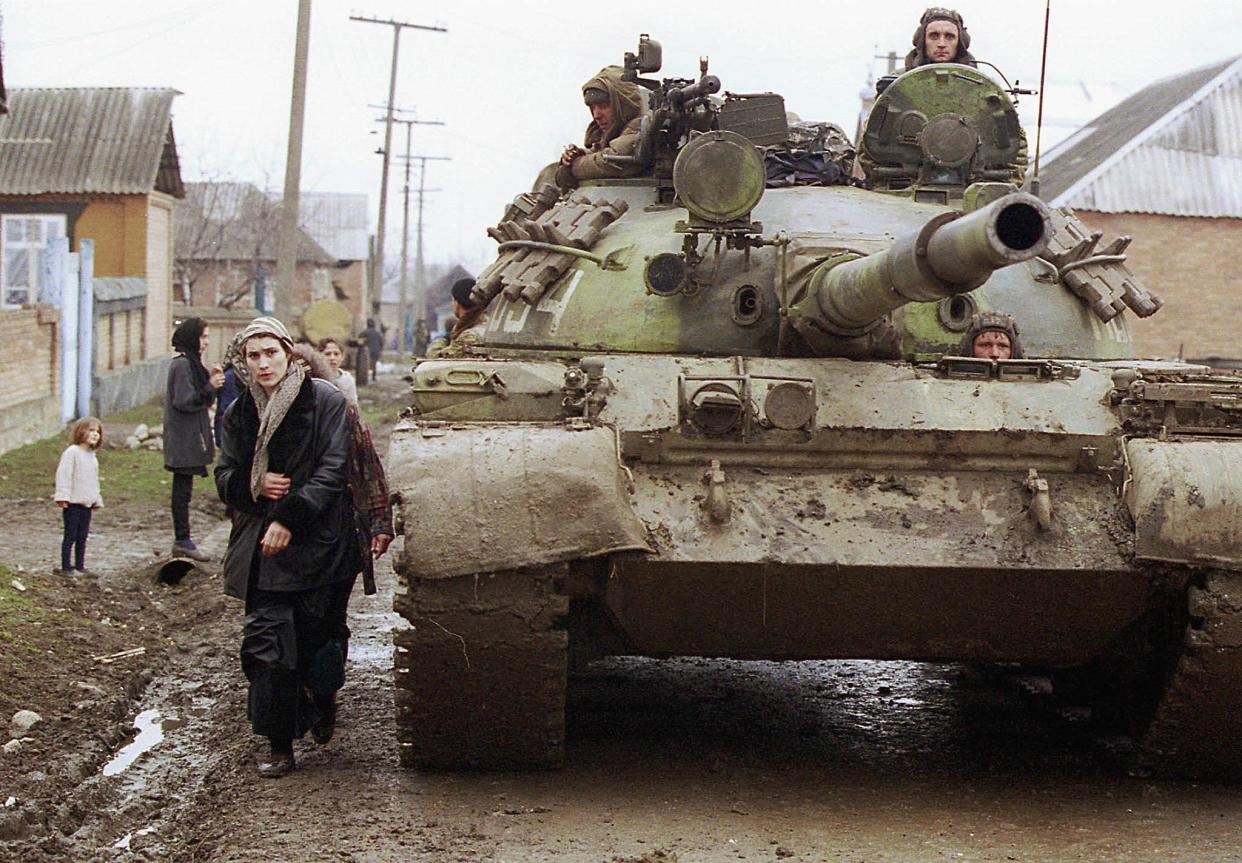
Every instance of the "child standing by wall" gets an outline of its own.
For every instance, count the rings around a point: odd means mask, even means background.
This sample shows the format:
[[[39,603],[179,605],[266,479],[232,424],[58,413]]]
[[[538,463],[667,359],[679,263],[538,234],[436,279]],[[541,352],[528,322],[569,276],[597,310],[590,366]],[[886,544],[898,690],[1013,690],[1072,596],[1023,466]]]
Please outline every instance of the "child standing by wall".
[[[84,568],[85,547],[93,510],[103,506],[100,490],[98,464],[95,452],[103,442],[103,431],[101,421],[94,417],[84,417],[74,422],[69,433],[70,444],[61,456],[56,473],[55,498],[63,513],[64,531],[61,549],[61,565],[55,574],[71,574],[75,571],[87,575],[94,575]],[[72,566],[70,556],[71,549],[74,553]]]

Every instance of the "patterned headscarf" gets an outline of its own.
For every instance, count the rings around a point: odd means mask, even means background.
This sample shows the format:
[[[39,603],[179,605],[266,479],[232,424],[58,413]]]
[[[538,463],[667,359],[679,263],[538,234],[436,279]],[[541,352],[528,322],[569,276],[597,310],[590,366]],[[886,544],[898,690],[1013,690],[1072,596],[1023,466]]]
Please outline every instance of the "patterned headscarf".
[[[257,336],[275,337],[285,349],[289,357],[286,374],[278,383],[270,396],[248,373],[245,377],[247,386],[256,404],[260,417],[260,425],[256,441],[250,479],[250,490],[255,501],[259,501],[263,475],[267,470],[269,462],[268,447],[272,438],[297,396],[305,376],[305,367],[293,358],[293,342],[286,327],[274,317],[264,316],[253,319],[239,334],[236,340],[242,347],[243,357],[245,342]]]

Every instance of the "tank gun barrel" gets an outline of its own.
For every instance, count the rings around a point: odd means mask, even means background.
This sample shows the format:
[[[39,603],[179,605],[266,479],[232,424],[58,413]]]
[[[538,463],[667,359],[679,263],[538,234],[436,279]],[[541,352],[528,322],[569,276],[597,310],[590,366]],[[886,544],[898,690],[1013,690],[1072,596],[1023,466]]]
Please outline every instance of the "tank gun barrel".
[[[810,326],[832,337],[851,338],[865,334],[887,314],[911,302],[932,302],[978,288],[997,269],[1033,258],[1044,250],[1053,232],[1050,212],[1045,204],[1028,193],[1013,193],[967,215],[943,214],[928,221],[921,229],[897,240],[889,249],[865,257],[838,255],[822,264],[811,275],[808,294],[790,312],[794,325],[803,330]]]

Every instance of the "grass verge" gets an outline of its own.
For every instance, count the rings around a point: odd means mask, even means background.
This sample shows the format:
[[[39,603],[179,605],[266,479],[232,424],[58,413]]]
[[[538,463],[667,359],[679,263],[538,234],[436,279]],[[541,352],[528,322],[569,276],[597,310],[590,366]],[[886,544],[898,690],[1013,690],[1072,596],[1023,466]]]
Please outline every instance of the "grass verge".
[[[134,450],[105,448],[98,452],[102,495],[106,506],[140,503],[159,503],[167,498],[170,473],[164,470],[162,453],[143,449]],[[0,456],[0,499],[47,499],[51,505],[54,488],[56,467],[67,442],[61,434],[11,451]],[[162,407],[151,402],[103,418],[106,441],[116,442],[140,423],[155,425],[162,421]]]

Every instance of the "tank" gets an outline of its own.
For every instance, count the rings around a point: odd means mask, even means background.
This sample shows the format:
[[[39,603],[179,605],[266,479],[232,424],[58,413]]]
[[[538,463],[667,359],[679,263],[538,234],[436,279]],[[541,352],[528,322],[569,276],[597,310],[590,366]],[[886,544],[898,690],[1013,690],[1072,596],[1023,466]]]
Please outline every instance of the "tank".
[[[1183,363],[1135,360],[1128,322],[1161,306],[1125,266],[1126,237],[1107,241],[1075,216],[1009,184],[1025,150],[1010,93],[970,66],[924,66],[886,83],[860,137],[867,183],[852,177],[853,150],[833,126],[789,123],[779,95],[726,93],[713,75],[657,80],[659,46],[644,37],[625,69],[650,102],[637,152],[614,163],[637,176],[587,183],[565,194],[546,184],[518,196],[492,229],[499,253],[474,287],[489,316],[481,339],[413,367],[409,409],[392,434],[388,468],[405,537],[395,607],[411,625],[395,633],[397,729],[402,764],[427,769],[556,767],[563,760],[568,673],[611,655],[789,660],[834,658],[995,663],[1043,674],[1058,698],[1086,707],[1101,730],[1128,734],[1137,768],[1185,775],[1237,777],[1242,753],[1242,380]],[[989,311],[1014,315],[1025,355],[1000,361],[957,355],[973,314]]]

